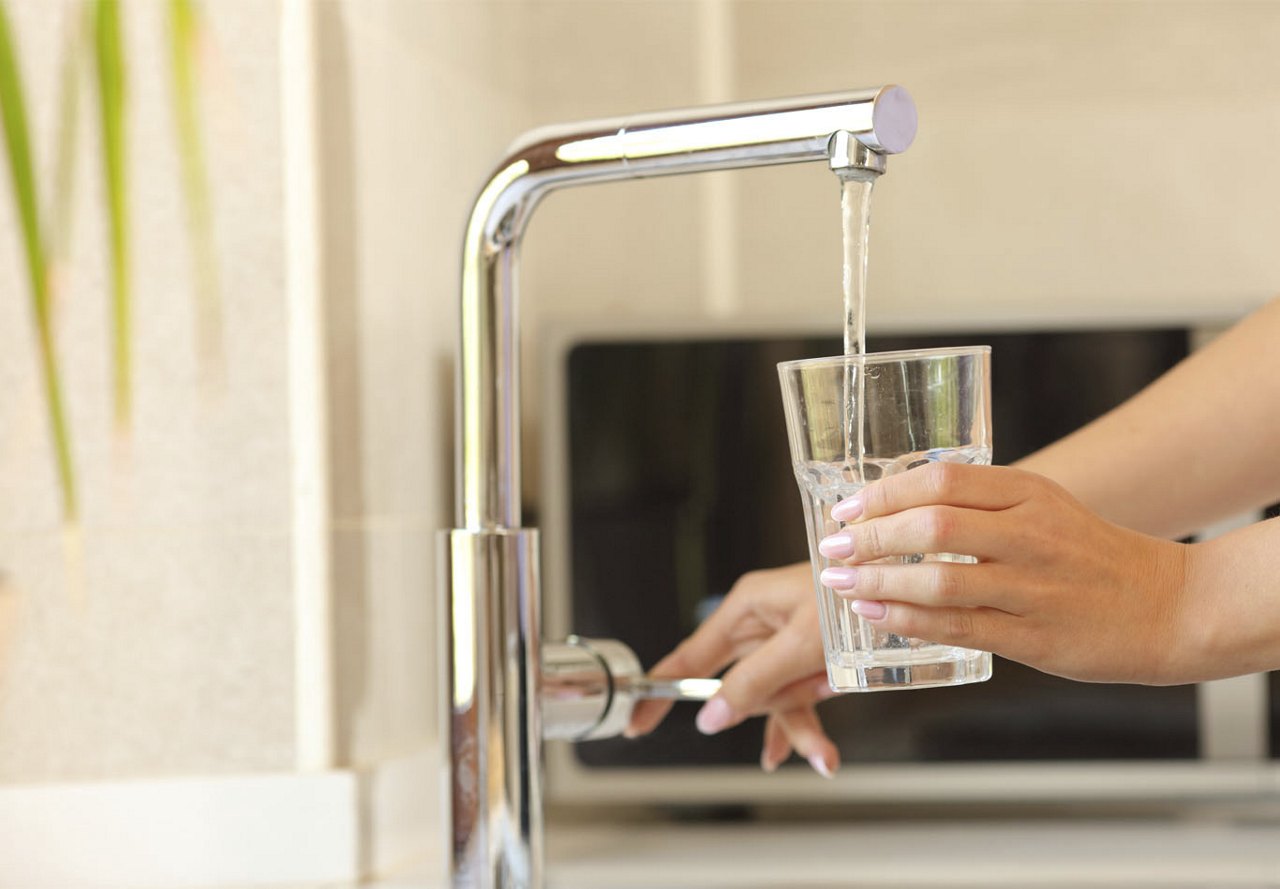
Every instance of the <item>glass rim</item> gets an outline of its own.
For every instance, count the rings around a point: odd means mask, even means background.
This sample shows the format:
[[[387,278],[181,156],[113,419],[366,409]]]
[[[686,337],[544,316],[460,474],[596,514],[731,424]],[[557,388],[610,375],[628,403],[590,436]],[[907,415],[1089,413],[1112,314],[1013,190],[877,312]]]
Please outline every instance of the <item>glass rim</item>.
[[[991,347],[987,345],[943,347],[841,355],[802,359],[777,363],[779,372],[816,367],[855,364],[875,364],[943,357],[990,355]]]

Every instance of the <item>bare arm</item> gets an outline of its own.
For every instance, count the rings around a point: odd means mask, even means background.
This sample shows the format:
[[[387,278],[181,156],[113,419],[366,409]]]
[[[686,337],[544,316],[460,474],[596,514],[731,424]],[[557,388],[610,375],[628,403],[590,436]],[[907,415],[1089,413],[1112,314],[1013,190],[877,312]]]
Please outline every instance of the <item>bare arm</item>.
[[[1280,302],[1273,301],[1179,365],[1126,403],[1067,437],[1018,463],[1018,467],[1052,478],[1100,516],[1128,528],[1163,537],[1181,537],[1212,522],[1280,500]]]
[[[1183,675],[1191,679],[1210,679],[1280,669],[1280,518],[1248,526],[1215,539],[1191,546],[1183,597],[1182,641],[1187,649],[1200,659],[1199,670],[1183,664]]]

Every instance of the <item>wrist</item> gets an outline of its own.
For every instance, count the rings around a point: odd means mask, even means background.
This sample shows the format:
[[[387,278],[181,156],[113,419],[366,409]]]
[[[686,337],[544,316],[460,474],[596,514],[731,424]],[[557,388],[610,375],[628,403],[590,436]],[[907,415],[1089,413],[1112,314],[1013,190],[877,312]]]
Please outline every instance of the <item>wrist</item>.
[[[1184,630],[1189,641],[1187,658],[1193,660],[1196,681],[1237,676],[1280,668],[1280,593],[1276,580],[1280,575],[1280,519],[1256,523],[1191,547],[1191,556],[1187,567]]]
[[[1179,684],[1217,679],[1249,672],[1239,662],[1242,651],[1242,627],[1249,618],[1229,601],[1223,568],[1223,560],[1229,557],[1221,538],[1192,544],[1178,544],[1183,551],[1182,577],[1175,601],[1175,631],[1166,651],[1167,680],[1161,684]]]
[[[1206,543],[1188,544],[1162,541],[1154,575],[1153,596],[1157,604],[1156,630],[1152,644],[1155,648],[1151,684],[1166,686],[1198,682],[1205,665],[1213,663],[1213,652],[1217,643],[1217,628],[1210,619],[1214,616],[1201,613],[1203,597],[1198,594],[1199,577],[1203,572]]]

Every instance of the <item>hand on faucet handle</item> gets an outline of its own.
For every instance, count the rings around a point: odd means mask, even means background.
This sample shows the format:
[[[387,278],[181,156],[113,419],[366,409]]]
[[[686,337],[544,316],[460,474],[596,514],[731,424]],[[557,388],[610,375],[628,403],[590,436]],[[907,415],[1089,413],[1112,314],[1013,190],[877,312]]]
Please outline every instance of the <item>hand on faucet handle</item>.
[[[753,572],[741,578],[719,608],[696,631],[650,671],[651,678],[682,676],[712,676],[731,664],[735,665],[724,675],[721,692],[705,704],[696,718],[699,731],[713,735],[755,715],[768,714],[761,765],[772,772],[794,749],[820,773],[828,776],[839,767],[839,752],[823,731],[813,705],[832,695],[827,682],[808,562],[782,568]],[[625,735],[636,738],[653,730],[671,709],[669,701],[645,701],[637,705]]]

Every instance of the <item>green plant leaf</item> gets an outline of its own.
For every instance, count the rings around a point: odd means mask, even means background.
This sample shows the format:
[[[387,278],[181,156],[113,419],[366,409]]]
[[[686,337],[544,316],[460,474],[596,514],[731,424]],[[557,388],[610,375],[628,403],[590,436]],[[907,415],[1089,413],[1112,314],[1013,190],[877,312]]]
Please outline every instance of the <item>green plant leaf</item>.
[[[50,209],[46,238],[49,253],[47,260],[52,271],[65,266],[69,255],[72,231],[75,184],[75,159],[79,141],[80,97],[84,55],[84,16],[68,15],[60,74],[58,120],[52,203]],[[55,313],[60,293],[59,275],[54,274],[50,297]]]
[[[108,201],[113,295],[112,300],[115,417],[118,429],[127,431],[131,421],[131,335],[129,239],[125,129],[126,75],[121,42],[119,4],[116,0],[98,0],[95,12],[95,38],[103,143],[104,176]]]
[[[77,517],[76,485],[57,357],[55,352],[49,299],[47,259],[40,228],[38,192],[33,167],[23,85],[9,26],[7,10],[0,0],[0,116],[3,120],[6,146],[13,183],[13,189],[27,260],[37,338],[56,464],[62,492],[64,520],[73,524]]]
[[[221,352],[222,314],[213,230],[210,191],[201,135],[196,68],[193,63],[198,49],[200,34],[199,12],[192,0],[171,0],[169,23],[170,52],[173,75],[174,113],[182,171],[182,181],[187,207],[188,234],[193,262],[197,299],[196,311],[198,352],[203,365],[212,366],[219,360]]]

